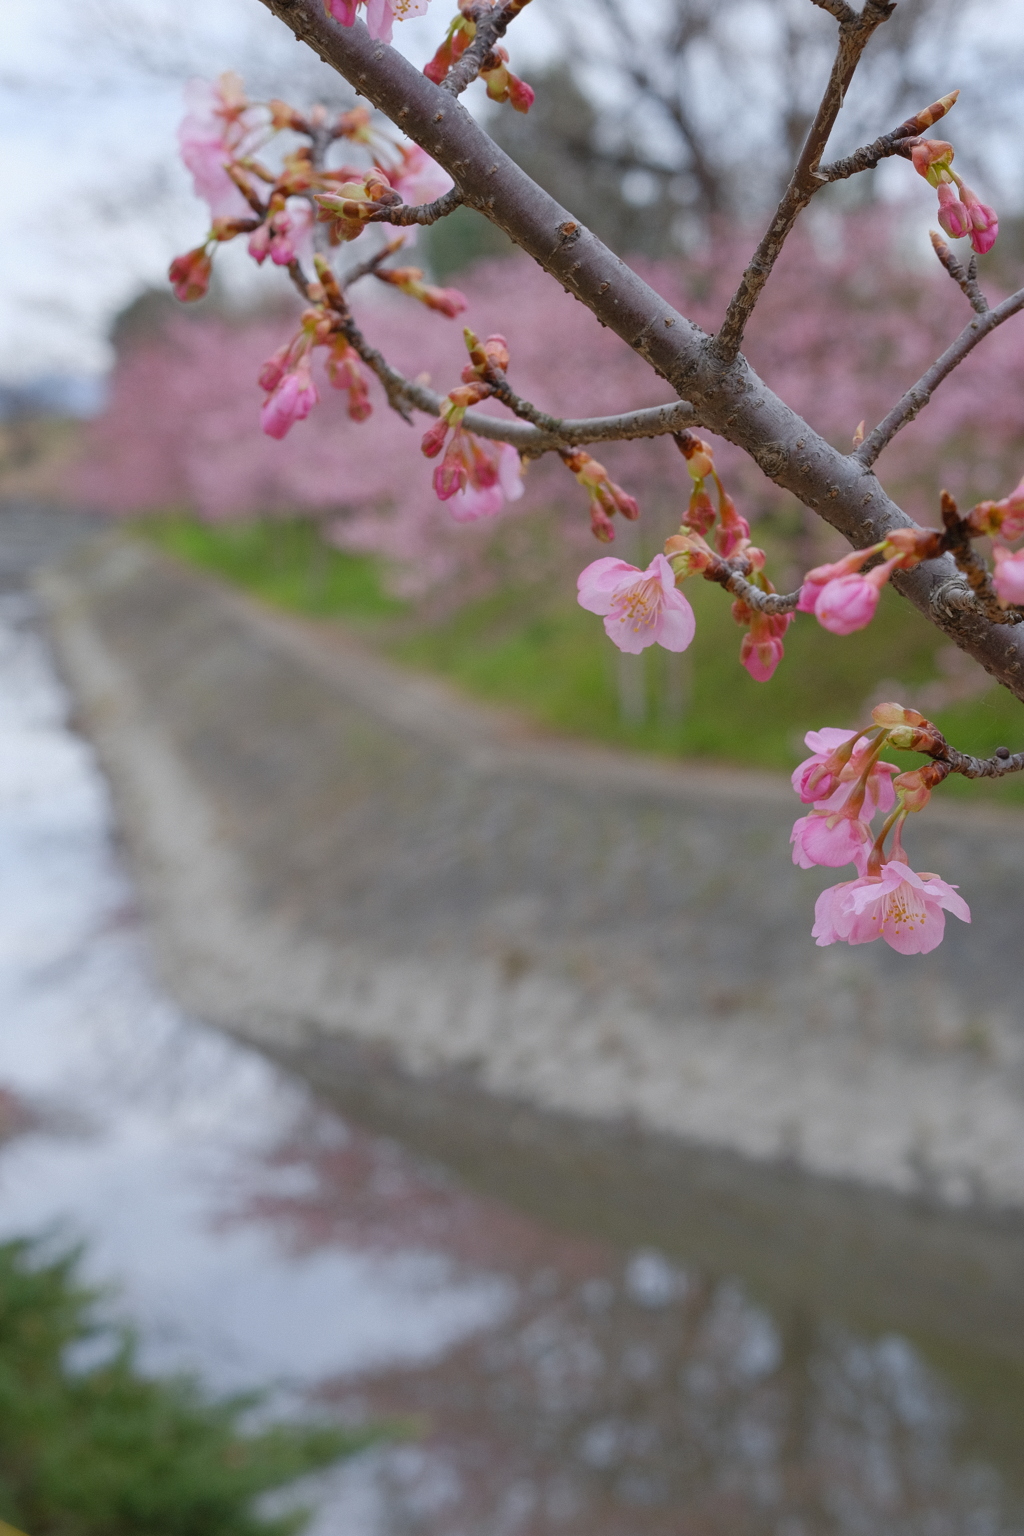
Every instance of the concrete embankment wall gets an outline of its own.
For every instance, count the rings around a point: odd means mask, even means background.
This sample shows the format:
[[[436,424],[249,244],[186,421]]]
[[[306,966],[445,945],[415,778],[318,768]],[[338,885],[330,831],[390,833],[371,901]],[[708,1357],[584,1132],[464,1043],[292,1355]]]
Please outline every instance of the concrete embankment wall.
[[[52,635],[79,712],[110,774],[169,982],[194,1011],[281,1053],[359,1045],[411,1077],[472,1086],[483,1102],[517,1103],[685,1139],[690,1144],[955,1204],[1024,1208],[1024,1015],[1020,978],[1024,817],[998,811],[931,809],[911,831],[916,862],[959,882],[975,913],[971,930],[950,919],[945,944],[930,956],[904,960],[880,945],[817,951],[809,935],[815,892],[832,879],[793,871],[787,845],[797,802],[783,779],[662,764],[539,738],[514,718],[472,705],[436,682],[395,669],[340,632],[272,613],[138,543],[113,535],[95,541],[40,579]]]

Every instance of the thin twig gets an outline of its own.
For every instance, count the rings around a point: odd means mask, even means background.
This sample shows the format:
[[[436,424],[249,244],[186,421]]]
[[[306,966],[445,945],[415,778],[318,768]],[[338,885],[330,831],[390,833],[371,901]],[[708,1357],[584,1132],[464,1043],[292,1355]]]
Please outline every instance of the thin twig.
[[[529,0],[506,0],[491,7],[481,4],[474,8],[472,13],[476,26],[476,33],[473,41],[442,81],[442,88],[457,97],[476,79],[489,54],[504,35],[511,22],[524,8]]]
[[[932,246],[938,259],[948,274],[960,287],[977,314],[986,314],[990,307],[988,302],[978,286],[976,256],[972,255],[966,270],[951,251],[946,243],[935,231],[930,231],[930,237]]]
[[[383,222],[398,226],[428,226],[432,225],[465,203],[465,197],[459,188],[454,186],[432,203],[417,205],[399,204],[383,208],[369,216],[368,222]]]
[[[926,129],[946,115],[958,98],[960,90],[955,90],[906,120],[893,130],[881,136],[871,144],[860,148],[848,156],[819,168],[819,175],[830,182],[845,179],[862,171],[875,168],[882,159],[895,155],[910,158],[915,144]]]
[[[860,15],[839,0],[813,0],[840,20],[838,46],[829,81],[787,188],[770,225],[745,272],[713,344],[715,355],[724,361],[731,361],[739,351],[745,326],[798,215],[828,178],[817,169],[851,80],[870,37],[896,7],[887,0],[866,0]]]
[[[497,372],[495,396],[524,420],[510,421],[471,410],[463,417],[466,429],[489,440],[511,443],[525,456],[535,458],[564,446],[579,446],[598,441],[622,441],[657,437],[700,424],[692,404],[682,400],[605,417],[574,419],[560,419],[548,416],[517,396]],[[429,387],[407,378],[387,362],[382,353],[367,341],[344,303],[332,305],[343,334],[383,385],[390,407],[411,423],[410,407],[437,418],[444,398]],[[288,268],[290,277],[303,299],[309,301],[309,284],[296,260]],[[377,258],[371,259],[347,278],[345,287],[372,269]]]
[[[704,572],[704,578],[717,583],[756,610],[769,616],[778,616],[792,613],[796,610],[800,596],[800,589],[788,594],[768,593],[751,583],[731,561],[721,560]],[[749,571],[749,563],[744,561],[745,568]]]
[[[873,465],[881,451],[903,427],[913,420],[930,399],[935,389],[969,354],[988,334],[1024,308],[1024,287],[994,307],[976,315],[940,357],[902,397],[882,421],[849,456],[867,468]]]

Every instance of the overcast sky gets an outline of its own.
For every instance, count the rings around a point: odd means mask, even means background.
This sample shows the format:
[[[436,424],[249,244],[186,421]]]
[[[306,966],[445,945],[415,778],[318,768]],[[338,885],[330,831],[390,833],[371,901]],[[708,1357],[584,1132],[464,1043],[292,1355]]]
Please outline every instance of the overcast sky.
[[[2,0],[2,64],[0,68],[0,151],[5,169],[5,238],[0,244],[0,379],[13,382],[49,374],[97,373],[109,364],[106,331],[115,312],[145,286],[163,282],[170,257],[201,240],[207,222],[176,156],[175,136],[184,79],[237,67],[255,95],[277,93],[300,101],[337,87],[337,80],[256,0],[80,0],[72,5],[33,0]],[[453,7],[436,0],[431,15],[396,28],[396,43],[419,64],[439,42]],[[536,0],[517,23],[516,63],[527,63],[550,53],[554,43],[543,0]],[[1024,0],[992,0],[984,29],[989,44],[1024,34]],[[240,277],[274,283],[273,273],[256,273],[241,251],[228,248],[218,257]],[[1003,154],[1006,183],[1019,182],[1020,153]]]

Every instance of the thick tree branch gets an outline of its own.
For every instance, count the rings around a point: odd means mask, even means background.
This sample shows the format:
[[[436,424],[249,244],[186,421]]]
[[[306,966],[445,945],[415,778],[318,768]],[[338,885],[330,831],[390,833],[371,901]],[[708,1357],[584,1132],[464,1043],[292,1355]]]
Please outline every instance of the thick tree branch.
[[[988,334],[1024,308],[1024,289],[1021,289],[994,307],[976,315],[940,357],[902,397],[882,421],[850,456],[866,467],[873,465],[881,451],[903,427],[913,420],[930,399],[935,389],[969,354]]]
[[[851,80],[871,35],[890,15],[895,6],[885,0],[866,0],[860,15],[839,0],[813,0],[840,20],[838,47],[828,83],[789,184],[770,225],[745,272],[714,343],[716,351],[723,361],[731,361],[739,351],[745,326],[798,215],[828,178],[819,169],[820,161]]]
[[[466,197],[633,349],[689,403],[693,420],[744,449],[773,481],[823,517],[859,548],[878,542],[895,528],[911,526],[911,520],[890,498],[863,463],[836,450],[767,387],[741,356],[726,363],[712,350],[709,337],[670,306],[503,153],[464,109],[393,50],[371,39],[362,23],[344,29],[325,15],[321,0],[262,0],[294,32],[447,170]],[[1024,699],[1024,628],[992,625],[981,613],[950,555],[893,576],[894,585],[938,627],[1018,697]],[[968,606],[962,608],[953,593],[965,594]],[[521,433],[537,430],[519,423]]]

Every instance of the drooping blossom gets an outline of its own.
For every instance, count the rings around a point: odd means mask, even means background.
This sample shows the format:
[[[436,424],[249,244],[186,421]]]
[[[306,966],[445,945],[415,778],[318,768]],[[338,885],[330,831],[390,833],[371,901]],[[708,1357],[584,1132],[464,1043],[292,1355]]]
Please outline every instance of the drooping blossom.
[[[970,237],[973,249],[979,254],[986,254],[993,246],[998,235],[998,219],[994,210],[981,202],[973,191],[952,168],[954,149],[948,142],[921,138],[915,143],[911,156],[914,167],[937,191],[939,205],[938,220],[942,228],[952,238]]]
[[[601,558],[586,567],[578,579],[578,603],[586,610],[603,616],[606,633],[621,651],[636,655],[655,642],[671,652],[681,652],[689,646],[695,633],[695,618],[689,602],[677,588],[673,571],[664,555],[659,552],[645,571],[612,557]]]
[[[284,373],[261,408],[260,421],[263,432],[276,439],[283,439],[295,422],[305,419],[320,398],[311,373],[308,356],[299,359],[291,369]]]
[[[783,636],[792,620],[792,614],[768,615],[754,609],[749,609],[750,617],[745,621],[748,627],[741,643],[740,662],[755,681],[769,681],[784,656]]]
[[[185,87],[186,113],[178,132],[181,156],[192,176],[196,194],[208,204],[213,217],[230,218],[243,216],[252,210],[225,167],[252,151],[267,125],[267,115],[263,109],[249,105],[240,78],[232,72],[224,72],[215,83],[199,80],[191,80]]]
[[[904,862],[894,859],[883,865],[879,874],[861,874],[857,879],[828,888],[817,898],[812,935],[820,948],[840,941],[858,945],[881,938],[901,954],[927,954],[943,940],[946,910],[967,924],[971,921],[970,910],[953,886],[931,873],[917,874]]]
[[[476,481],[470,480],[447,499],[448,508],[453,520],[462,523],[476,521],[481,518],[494,516],[501,511],[505,503],[518,500],[523,495],[522,466],[518,452],[509,444],[483,444],[476,440],[483,455],[489,457],[488,450],[496,450],[492,460],[495,477],[489,484],[482,483],[479,473]]]
[[[805,741],[814,754],[799,765],[792,775],[792,785],[803,802],[814,806],[810,813],[796,822],[791,835],[794,862],[806,870],[816,865],[838,867],[851,862],[861,868],[873,841],[869,825],[877,810],[887,814],[896,802],[891,778],[898,772],[896,765],[879,760],[876,745],[869,738],[833,727],[807,733]]]
[[[352,26],[356,20],[358,5],[366,4],[366,24],[371,37],[387,43],[391,43],[393,23],[425,14],[430,0],[325,0],[325,11],[343,26]]]
[[[837,868],[852,863],[863,872],[873,840],[869,824],[858,815],[855,807],[847,803],[834,812],[814,811],[796,821],[791,834],[793,864],[805,870],[818,866]]]
[[[997,545],[994,549],[995,569],[992,580],[1000,603],[1004,606],[1024,604],[1024,548],[1012,553],[1003,546]]]
[[[871,748],[870,740],[862,737],[857,743],[858,732],[827,727],[806,733],[805,744],[812,749],[812,756],[800,763],[791,777],[793,787],[803,803],[835,809],[848,797],[844,789],[843,801],[835,802],[832,797],[841,786],[851,787],[859,777]],[[895,804],[890,779],[897,770],[894,765],[876,759],[872,765],[867,783],[865,807],[869,819],[876,809],[886,812]]]
[[[895,568],[917,563],[920,555],[898,552],[865,575],[860,571],[864,563],[885,548],[884,542],[866,549],[854,551],[837,562],[816,568],[806,574],[802,585],[797,611],[812,612],[825,629],[840,635],[847,635],[868,626],[875,613],[881,589]]]

